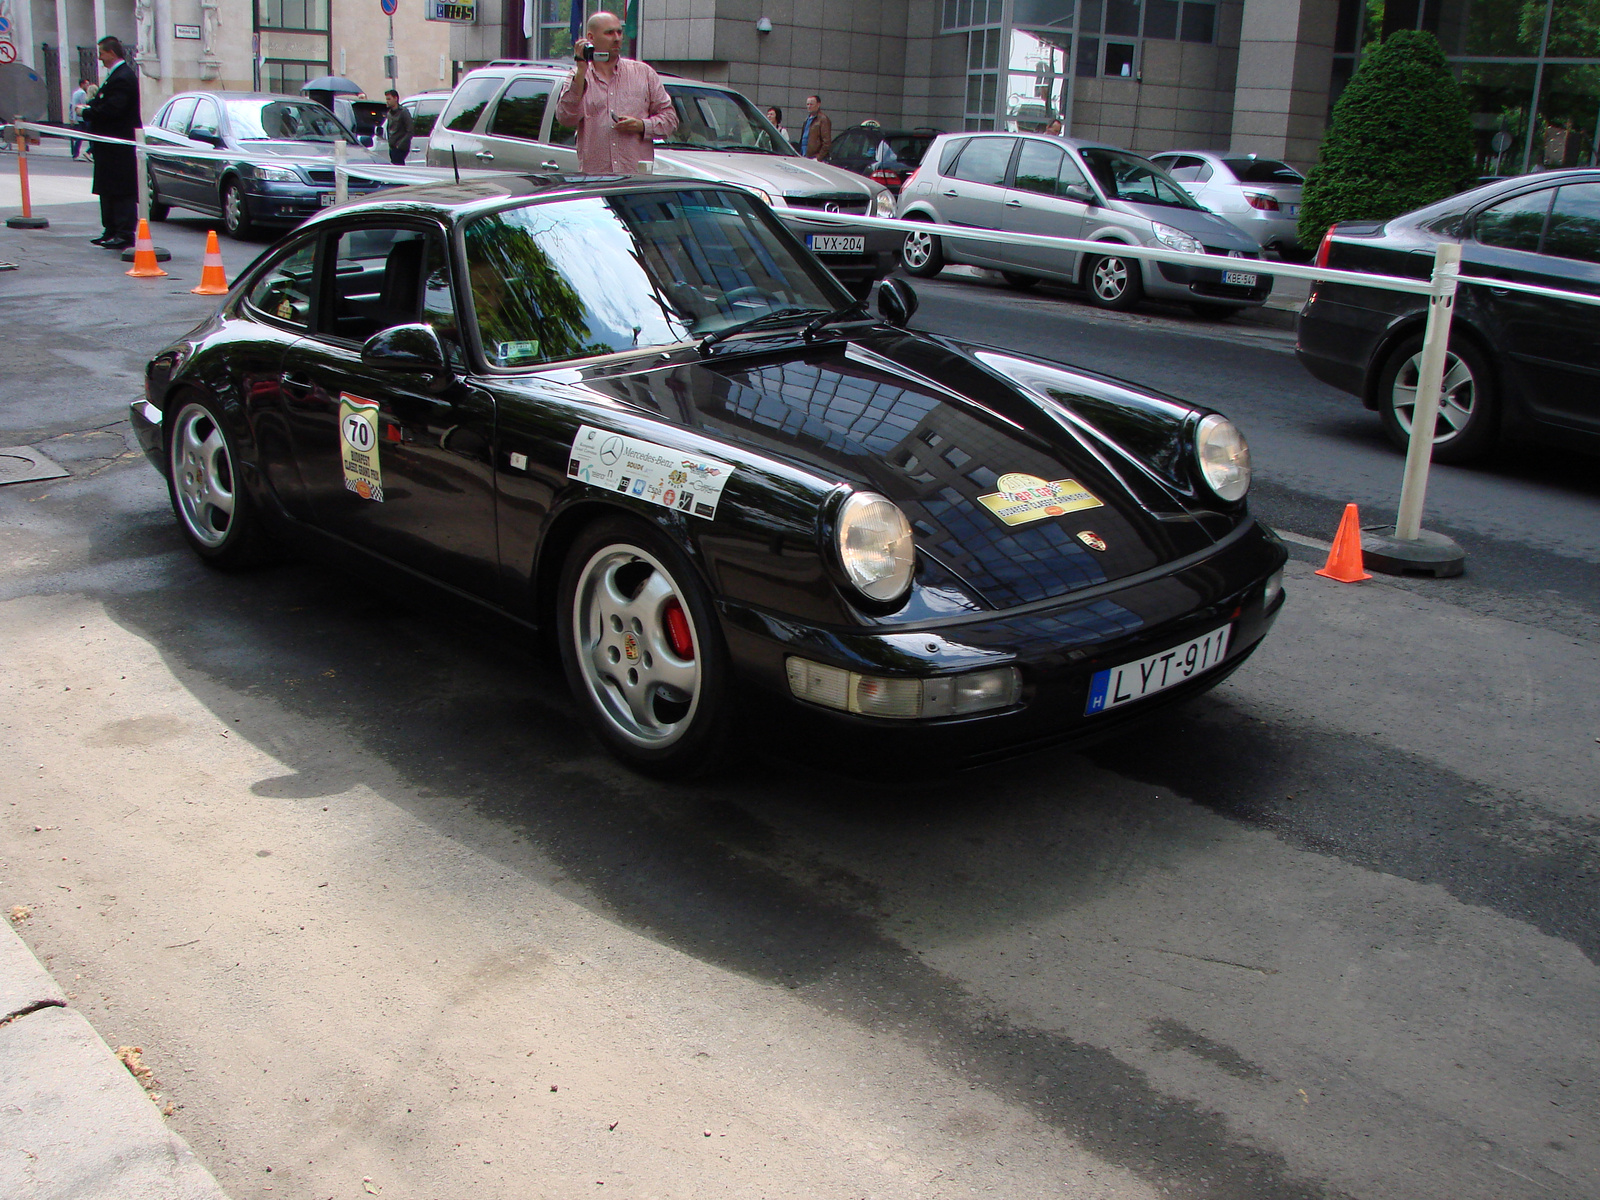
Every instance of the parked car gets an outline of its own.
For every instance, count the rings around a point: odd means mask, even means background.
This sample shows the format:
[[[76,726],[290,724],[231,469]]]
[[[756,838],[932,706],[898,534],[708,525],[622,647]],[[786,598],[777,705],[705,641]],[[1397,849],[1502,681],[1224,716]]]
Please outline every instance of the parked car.
[[[406,162],[426,163],[432,128],[448,102],[451,92],[448,88],[427,91],[403,98],[399,104],[411,114],[413,121],[413,138]]]
[[[827,162],[873,180],[898,195],[904,182],[920,163],[928,147],[942,131],[926,127],[907,130],[885,130],[875,125],[862,124],[847,128],[834,138]]]
[[[1462,285],[1455,301],[1441,403],[1433,440],[1433,458],[1458,463],[1481,458],[1503,437],[1527,437],[1600,449],[1600,308],[1491,286]],[[1589,294],[1600,293],[1600,171],[1571,169],[1500,180],[1385,222],[1343,222],[1331,228],[1317,254],[1317,266],[1427,278],[1438,243],[1449,239],[1462,245],[1461,273]],[[1409,442],[1427,307],[1426,297],[1318,281],[1298,318],[1297,355],[1312,375],[1359,397],[1377,411],[1390,438],[1401,448]]]
[[[1290,165],[1275,159],[1210,151],[1176,150],[1150,156],[1151,160],[1185,188],[1196,201],[1254,239],[1263,250],[1273,250],[1286,261],[1305,262],[1311,253],[1300,245],[1297,226],[1304,176]]]
[[[167,477],[181,532],[201,559],[220,567],[244,565],[276,539],[327,552],[349,570],[431,581],[553,637],[578,706],[606,746],[640,770],[681,775],[713,763],[737,715],[762,707],[885,751],[899,746],[942,762],[1052,741],[1094,738],[1218,683],[1248,658],[1280,610],[1284,546],[1248,514],[1249,458],[1242,435],[1220,414],[1066,366],[905,331],[916,297],[902,279],[884,283],[875,322],[749,189],[662,177],[564,179],[502,178],[413,188],[351,203],[315,219],[248,268],[218,312],[153,358],[132,417],[143,450]]]
[[[346,96],[335,96],[333,111],[343,124],[353,132],[361,144],[370,148],[378,141],[383,140],[383,130],[388,105],[382,101],[374,101]]]
[[[1188,302],[1198,314],[1215,317],[1265,302],[1274,282],[1255,262],[1241,261],[1238,271],[1143,262],[1116,252],[1116,245],[1155,246],[1258,260],[1259,246],[1221,218],[1204,210],[1164,172],[1145,159],[1114,146],[1042,133],[941,134],[901,193],[895,214],[903,219],[1104,242],[1106,253],[1091,254],[914,232],[904,238],[901,263],[909,274],[931,277],[953,262],[999,270],[1012,286],[1025,289],[1044,279],[1083,285],[1091,302],[1107,309],[1129,310],[1146,297]]]
[[[855,294],[865,297],[873,282],[892,271],[901,238],[893,232],[805,219],[805,209],[887,217],[893,212],[893,197],[884,187],[839,168],[800,156],[743,94],[726,86],[664,74],[663,83],[679,114],[679,127],[669,139],[657,141],[654,171],[757,188],[784,220]],[[555,119],[556,103],[572,70],[572,63],[498,60],[463,77],[432,133],[427,162],[433,166],[469,165],[521,171],[577,171],[575,132]]]
[[[348,161],[354,165],[378,161],[334,114],[315,101],[265,93],[221,92],[185,92],[168,101],[145,128],[146,141],[153,147],[230,151],[237,158],[223,159],[152,153],[146,157],[150,219],[165,220],[173,206],[220,216],[230,236],[246,238],[258,227],[290,227],[333,202],[335,185],[331,146],[337,139],[346,142]],[[273,156],[327,158],[327,166],[298,163],[270,164],[259,161]],[[353,195],[385,185],[351,178],[348,189]]]

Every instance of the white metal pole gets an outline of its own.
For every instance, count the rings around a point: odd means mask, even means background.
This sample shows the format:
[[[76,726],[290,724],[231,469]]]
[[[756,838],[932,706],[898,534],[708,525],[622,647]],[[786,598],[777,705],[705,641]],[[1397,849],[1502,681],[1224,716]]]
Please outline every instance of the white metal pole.
[[[341,138],[336,138],[333,144],[333,148],[335,183],[335,199],[336,203],[342,203],[348,199],[348,177],[346,164],[348,151],[346,142]]]
[[[141,126],[134,130],[134,138],[137,144],[136,149],[137,215],[140,220],[148,220],[148,184],[147,157],[145,149],[145,132]]]
[[[1396,540],[1415,541],[1419,536],[1433,441],[1435,433],[1461,256],[1460,243],[1443,241],[1436,248],[1428,313],[1412,417],[1412,426],[1395,529]]]

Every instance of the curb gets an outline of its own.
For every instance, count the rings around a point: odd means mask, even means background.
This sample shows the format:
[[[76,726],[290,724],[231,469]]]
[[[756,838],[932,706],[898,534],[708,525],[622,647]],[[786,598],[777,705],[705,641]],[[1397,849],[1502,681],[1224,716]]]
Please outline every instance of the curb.
[[[0,1092],[0,1143],[8,1153],[0,1157],[0,1195],[32,1200],[225,1200],[225,1193],[182,1138],[168,1128],[148,1095],[79,1012],[69,1007],[61,989],[8,923],[0,937]]]

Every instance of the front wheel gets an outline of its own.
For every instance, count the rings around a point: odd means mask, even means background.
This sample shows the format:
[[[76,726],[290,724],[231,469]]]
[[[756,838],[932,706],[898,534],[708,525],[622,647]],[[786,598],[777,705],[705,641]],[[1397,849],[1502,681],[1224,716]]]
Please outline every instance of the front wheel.
[[[153,176],[148,181],[148,216],[151,221],[160,222],[166,221],[170,213],[170,206],[161,200]]]
[[[242,188],[237,181],[230,181],[224,185],[222,196],[222,208],[224,225],[230,237],[241,240],[248,238],[253,231],[253,223],[249,213],[247,201]]]
[[[168,476],[170,499],[183,534],[199,557],[210,565],[228,569],[253,565],[269,557],[270,547],[250,497],[240,480],[237,448],[213,400],[176,400],[176,415],[169,425]]]
[[[1496,436],[1497,410],[1493,373],[1488,359],[1470,342],[1453,339],[1445,359],[1438,413],[1434,428],[1432,459],[1444,463],[1465,463],[1481,457],[1491,446]],[[1390,355],[1378,380],[1378,406],[1385,430],[1396,446],[1406,450],[1410,442],[1422,354],[1422,336],[1406,338]]]
[[[1128,311],[1138,304],[1143,295],[1142,277],[1138,260],[1118,255],[1108,255],[1091,259],[1084,270],[1090,302],[1098,307],[1116,311]]]
[[[634,518],[610,517],[593,524],[578,537],[562,567],[557,612],[558,639],[568,683],[589,725],[613,754],[638,771],[665,779],[703,774],[715,766],[726,748],[730,722],[728,659],[706,589],[683,552],[659,530]]]
[[[945,265],[945,259],[940,238],[930,232],[915,230],[907,235],[901,251],[901,263],[906,272],[917,277],[930,278],[938,275]]]

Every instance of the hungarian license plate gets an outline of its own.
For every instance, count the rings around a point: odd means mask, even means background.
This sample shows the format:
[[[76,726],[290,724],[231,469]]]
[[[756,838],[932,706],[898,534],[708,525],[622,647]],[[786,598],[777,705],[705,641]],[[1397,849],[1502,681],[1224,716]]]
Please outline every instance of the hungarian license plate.
[[[857,254],[865,252],[865,235],[829,235],[814,234],[806,236],[807,247],[817,253],[850,253]]]
[[[1091,715],[1134,701],[1172,687],[1220,664],[1225,656],[1232,626],[1225,626],[1164,652],[1097,672],[1092,678],[1085,713]]]
[[[1293,218],[1297,217],[1299,204],[1281,204],[1282,211],[1285,217]]]
[[[335,200],[335,193],[331,192],[325,192],[320,194],[318,203],[322,206],[328,206],[333,204]]]
[[[1247,287],[1257,286],[1257,274],[1235,271],[1225,271],[1223,275],[1223,284]]]

